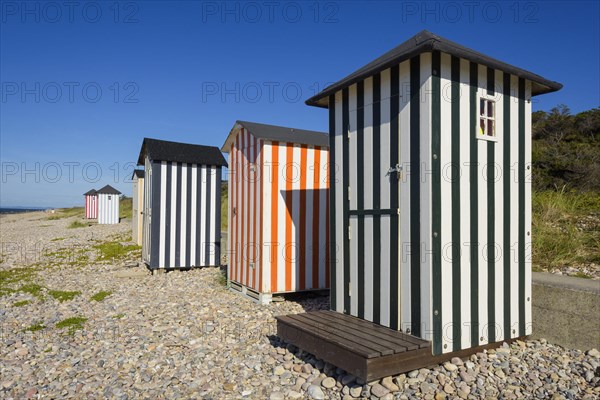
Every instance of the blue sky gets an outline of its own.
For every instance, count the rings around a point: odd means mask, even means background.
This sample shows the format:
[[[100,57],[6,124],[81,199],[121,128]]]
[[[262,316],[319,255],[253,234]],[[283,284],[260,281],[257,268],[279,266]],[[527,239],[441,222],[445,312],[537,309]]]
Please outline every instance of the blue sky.
[[[305,100],[327,84],[340,79],[425,28],[471,48],[564,84],[562,91],[538,97],[533,110],[547,110],[562,102],[576,112],[600,106],[599,2],[395,2],[391,1],[313,2],[134,1],[130,2],[31,2],[0,1],[0,157],[2,164],[0,206],[70,206],[83,204],[82,192],[110,184],[130,196],[132,187],[128,180],[144,136],[220,147],[236,119],[241,119],[325,131],[327,127],[327,111],[303,105]]]

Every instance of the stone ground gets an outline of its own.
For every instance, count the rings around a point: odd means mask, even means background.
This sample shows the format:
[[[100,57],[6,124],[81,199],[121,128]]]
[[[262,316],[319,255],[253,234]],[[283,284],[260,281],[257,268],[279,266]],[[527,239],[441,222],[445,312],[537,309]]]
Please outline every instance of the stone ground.
[[[97,226],[73,229],[66,228],[76,217],[50,221],[43,212],[0,217],[0,230],[2,245],[0,272],[26,266],[34,273],[23,281],[8,282],[6,273],[1,286],[17,290],[5,291],[0,298],[0,399],[38,398],[75,398],[160,399],[183,398],[228,399],[369,398],[373,399],[510,398],[574,398],[595,399],[600,397],[600,355],[597,350],[583,351],[560,348],[541,340],[522,342],[477,354],[465,360],[455,359],[443,365],[366,383],[277,339],[275,316],[328,308],[328,297],[310,296],[292,296],[281,302],[260,306],[224,288],[222,271],[215,268],[151,275],[136,265],[140,250],[108,260],[100,260],[94,245],[108,241],[126,244],[130,226],[127,220],[116,226]],[[51,290],[78,292],[73,299],[61,301],[54,299]],[[73,317],[87,318],[79,327],[61,328],[61,321]],[[96,301],[90,297],[102,291],[111,292],[104,300]],[[42,286],[38,291],[18,288],[32,283]]]

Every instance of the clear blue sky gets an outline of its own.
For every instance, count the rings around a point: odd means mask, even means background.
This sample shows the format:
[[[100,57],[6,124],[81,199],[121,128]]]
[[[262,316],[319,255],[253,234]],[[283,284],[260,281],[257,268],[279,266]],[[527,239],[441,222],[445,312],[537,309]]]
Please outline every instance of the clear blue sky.
[[[562,102],[576,112],[600,106],[599,22],[600,10],[597,2],[430,2],[355,1],[349,2],[228,2],[161,1],[49,3],[2,0],[0,34],[0,156],[2,163],[0,206],[67,206],[83,204],[83,192],[109,183],[130,196],[132,187],[128,180],[144,136],[185,142],[221,146],[236,118],[317,130],[327,130],[327,111],[304,105],[304,100],[326,85],[347,75],[424,28],[494,57],[564,84],[562,91],[538,97],[533,109],[545,111]],[[99,165],[102,176],[97,182],[88,182],[96,177]]]

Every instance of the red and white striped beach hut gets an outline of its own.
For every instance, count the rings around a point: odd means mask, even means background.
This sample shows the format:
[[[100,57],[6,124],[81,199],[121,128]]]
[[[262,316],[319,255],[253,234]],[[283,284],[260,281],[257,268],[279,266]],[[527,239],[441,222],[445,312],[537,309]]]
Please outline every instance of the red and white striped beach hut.
[[[85,204],[85,219],[98,219],[98,197],[96,189],[92,189],[84,194]]]
[[[329,240],[328,207],[328,136],[323,133],[241,121],[237,121],[222,148],[223,153],[229,153],[229,169],[228,278],[231,288],[238,290],[263,304],[271,301],[273,294],[325,289],[329,288],[328,247]]]

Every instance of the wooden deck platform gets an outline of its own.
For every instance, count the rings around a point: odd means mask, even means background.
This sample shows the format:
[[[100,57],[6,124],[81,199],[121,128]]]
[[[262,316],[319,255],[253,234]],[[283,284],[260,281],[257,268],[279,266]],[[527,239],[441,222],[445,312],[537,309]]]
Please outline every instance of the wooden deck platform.
[[[368,382],[383,377],[397,374],[430,365],[433,361],[430,342],[411,335],[400,332],[351,316],[331,311],[318,311],[277,317],[277,335],[284,340]]]

